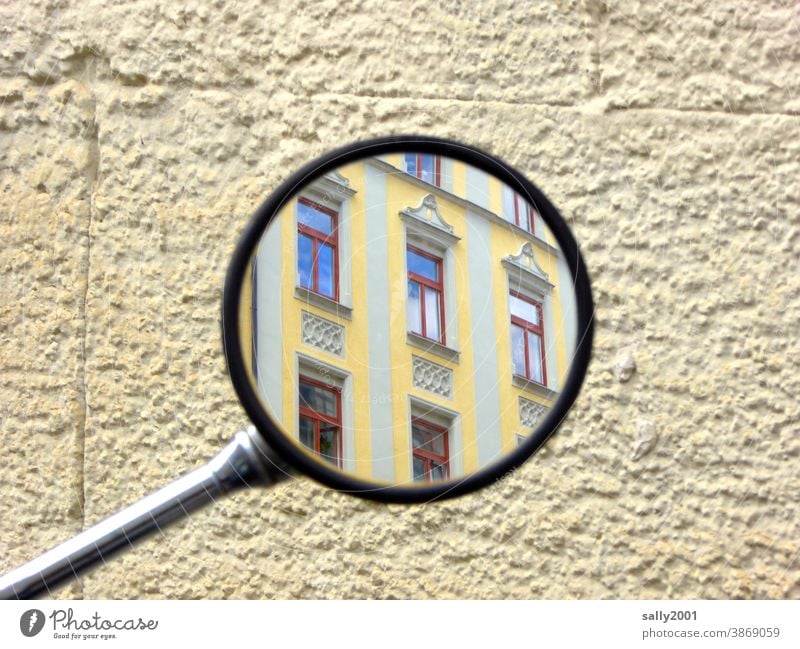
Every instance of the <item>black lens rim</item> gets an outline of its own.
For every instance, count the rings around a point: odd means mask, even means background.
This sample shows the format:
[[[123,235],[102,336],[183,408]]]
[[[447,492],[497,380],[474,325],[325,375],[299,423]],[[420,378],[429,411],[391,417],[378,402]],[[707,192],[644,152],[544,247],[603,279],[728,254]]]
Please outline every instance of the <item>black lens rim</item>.
[[[461,496],[501,480],[535,454],[558,429],[578,396],[590,362],[594,333],[594,305],[588,272],[576,241],[562,216],[541,191],[521,174],[498,158],[469,145],[437,137],[414,135],[396,135],[357,142],[329,152],[311,161],[283,182],[254,213],[235,249],[225,280],[222,305],[222,332],[224,351],[233,386],[248,416],[269,445],[296,470],[329,487],[360,497],[386,503],[421,503]],[[536,432],[506,456],[468,476],[447,482],[408,486],[395,486],[362,480],[330,467],[306,454],[287,438],[265,410],[248,377],[239,337],[239,302],[241,287],[251,259],[265,229],[286,202],[311,179],[358,159],[410,150],[453,158],[478,168],[496,177],[535,205],[558,242],[572,275],[576,300],[578,338],[572,365],[559,398]]]

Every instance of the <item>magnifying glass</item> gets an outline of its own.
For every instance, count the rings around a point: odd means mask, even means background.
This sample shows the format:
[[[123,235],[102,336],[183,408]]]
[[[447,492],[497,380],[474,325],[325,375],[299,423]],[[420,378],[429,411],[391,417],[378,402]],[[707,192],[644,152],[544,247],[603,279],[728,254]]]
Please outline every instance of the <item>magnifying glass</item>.
[[[530,181],[496,157],[457,142],[422,136],[394,136],[353,144],[312,161],[285,181],[254,214],[236,249],[224,284],[222,325],[225,354],[234,388],[253,425],[235,434],[232,441],[207,464],[0,578],[0,598],[32,598],[49,592],[139,540],[223,496],[246,487],[269,487],[301,473],[337,490],[381,502],[418,503],[460,496],[497,481],[533,455],[559,427],[576,399],[590,360],[593,331],[593,305],[588,275],[575,239],[558,211]]]

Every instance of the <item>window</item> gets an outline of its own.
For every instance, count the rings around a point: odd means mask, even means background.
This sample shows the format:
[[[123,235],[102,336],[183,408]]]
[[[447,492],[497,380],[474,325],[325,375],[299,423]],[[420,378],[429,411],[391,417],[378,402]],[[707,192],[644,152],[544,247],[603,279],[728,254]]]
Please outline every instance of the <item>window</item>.
[[[542,385],[546,385],[546,377],[542,309],[542,305],[514,291],[510,291],[511,332],[512,360],[514,374]]]
[[[418,205],[404,208],[399,214],[405,227],[407,274],[407,343],[458,363],[458,324],[456,294],[455,252],[460,240],[453,227],[443,218],[433,194],[429,193],[422,197]]]
[[[409,394],[408,429],[410,444],[409,464],[408,469],[414,481],[446,480],[463,475],[463,452],[460,413],[426,401]]]
[[[441,160],[440,156],[431,154],[405,153],[405,162],[406,172],[413,176],[438,187],[441,187]]]
[[[301,375],[299,382],[299,436],[301,443],[337,467],[341,467],[342,443],[341,390]]]
[[[503,187],[503,210],[505,218],[530,233],[534,234],[534,218],[535,212],[533,207],[514,191],[507,187]]]
[[[412,447],[413,477],[414,481],[422,481],[447,480],[449,476],[449,463],[448,432],[446,428],[441,427],[419,418],[413,418],[412,423]]]
[[[298,240],[297,249],[299,286],[334,300],[338,300],[338,289],[337,212],[305,198],[299,198],[297,206]]]
[[[444,318],[444,296],[442,274],[442,259],[409,245],[407,251],[408,287],[407,312],[407,326],[411,332],[445,345]]]

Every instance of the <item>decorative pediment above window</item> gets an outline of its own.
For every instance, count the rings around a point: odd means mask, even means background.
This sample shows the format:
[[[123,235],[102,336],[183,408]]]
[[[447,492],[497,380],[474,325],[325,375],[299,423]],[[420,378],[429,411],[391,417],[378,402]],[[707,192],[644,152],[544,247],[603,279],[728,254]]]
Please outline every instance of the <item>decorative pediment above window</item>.
[[[315,194],[317,199],[324,204],[335,206],[342,203],[347,199],[353,196],[358,191],[350,186],[350,181],[336,170],[332,170],[312,182],[304,191],[306,193],[311,192]]]
[[[538,264],[534,256],[533,247],[530,242],[525,242],[517,255],[510,255],[503,259],[503,264],[509,272],[509,281],[513,290],[521,289],[536,292],[543,296],[550,293],[554,285],[549,281],[549,277]]]
[[[454,228],[444,220],[440,212],[434,194],[426,194],[417,207],[407,207],[400,211],[400,216],[413,232],[418,235],[432,240],[446,248],[457,242],[461,238],[454,234]]]

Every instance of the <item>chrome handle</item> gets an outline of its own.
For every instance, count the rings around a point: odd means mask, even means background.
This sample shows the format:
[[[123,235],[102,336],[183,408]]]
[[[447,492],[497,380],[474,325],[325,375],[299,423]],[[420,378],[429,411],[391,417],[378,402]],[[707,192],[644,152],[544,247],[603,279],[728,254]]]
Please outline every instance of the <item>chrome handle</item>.
[[[269,487],[290,477],[287,467],[266,444],[252,425],[245,431],[238,432],[224,449],[206,464],[142,499],[0,578],[0,599],[27,599],[49,593],[55,588],[87,571],[114,554],[131,546],[138,541],[225,495],[249,486]]]

